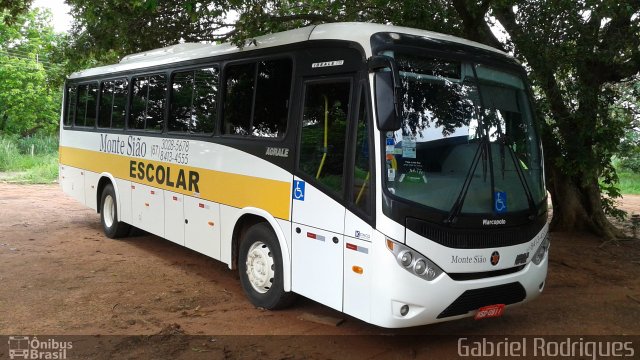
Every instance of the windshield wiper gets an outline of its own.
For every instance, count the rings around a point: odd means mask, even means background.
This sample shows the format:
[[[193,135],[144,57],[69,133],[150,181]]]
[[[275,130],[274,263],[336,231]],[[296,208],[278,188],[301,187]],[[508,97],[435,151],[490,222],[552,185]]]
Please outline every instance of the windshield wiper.
[[[537,215],[538,211],[537,205],[535,203],[532,192],[529,186],[523,171],[519,163],[516,155],[514,151],[511,146],[512,144],[509,139],[505,134],[502,134],[502,138],[501,140],[503,147],[507,148],[517,173],[519,181],[523,187],[528,202],[529,208],[531,212],[530,217],[532,219]]]
[[[461,211],[472,180],[473,180],[473,175],[475,172],[482,156],[486,156],[486,149],[488,142],[485,136],[482,136],[479,144],[477,148],[470,166],[464,180],[463,186],[458,196],[447,217],[444,222],[448,224],[454,223],[457,217]],[[486,163],[482,165],[486,167]]]

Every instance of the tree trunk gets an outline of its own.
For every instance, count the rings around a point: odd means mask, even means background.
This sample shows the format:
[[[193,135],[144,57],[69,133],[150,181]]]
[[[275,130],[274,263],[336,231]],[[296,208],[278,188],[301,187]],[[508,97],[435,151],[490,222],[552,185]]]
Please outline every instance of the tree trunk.
[[[566,175],[549,160],[546,167],[547,175],[547,188],[551,195],[553,210],[553,216],[550,226],[551,231],[578,232],[589,232],[602,237],[607,240],[625,237],[624,233],[614,226],[608,219],[604,213],[602,206],[600,189],[596,178],[585,182],[584,177],[593,178],[585,173],[573,178]]]
[[[8,118],[9,117],[5,114],[2,114],[0,117],[0,131],[4,131],[5,130]]]

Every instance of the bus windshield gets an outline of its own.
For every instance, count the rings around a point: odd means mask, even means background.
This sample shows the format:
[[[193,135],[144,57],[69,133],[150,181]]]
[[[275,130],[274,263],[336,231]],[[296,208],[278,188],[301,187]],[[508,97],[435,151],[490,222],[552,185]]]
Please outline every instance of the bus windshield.
[[[529,211],[534,212],[545,196],[540,144],[535,128],[524,82],[519,75],[484,65],[461,61],[422,57],[408,54],[392,54],[398,63],[402,85],[403,124],[400,130],[386,133],[386,187],[396,197],[449,213],[449,220],[461,214],[489,214],[498,215],[510,212]]]

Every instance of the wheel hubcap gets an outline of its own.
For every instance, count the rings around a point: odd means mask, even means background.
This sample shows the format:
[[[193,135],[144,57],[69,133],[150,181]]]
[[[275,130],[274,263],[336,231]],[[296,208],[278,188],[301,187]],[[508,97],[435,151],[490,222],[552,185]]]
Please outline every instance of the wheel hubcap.
[[[262,242],[258,241],[251,246],[247,254],[246,267],[247,275],[250,283],[255,290],[260,293],[266,293],[272,285],[275,274],[274,270],[275,266],[271,252],[268,246]]]
[[[106,227],[111,228],[114,222],[115,216],[115,205],[113,199],[111,195],[107,195],[104,200],[103,209],[103,214],[104,222]]]

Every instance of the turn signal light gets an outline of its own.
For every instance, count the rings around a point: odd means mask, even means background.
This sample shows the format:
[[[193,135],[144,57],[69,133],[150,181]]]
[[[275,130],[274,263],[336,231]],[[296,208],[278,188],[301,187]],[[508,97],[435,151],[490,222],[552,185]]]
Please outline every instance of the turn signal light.
[[[388,239],[386,239],[386,243],[389,250],[393,251],[394,249],[394,242],[392,240]]]
[[[363,274],[363,268],[359,266],[352,266],[353,273],[354,272],[358,274]]]

